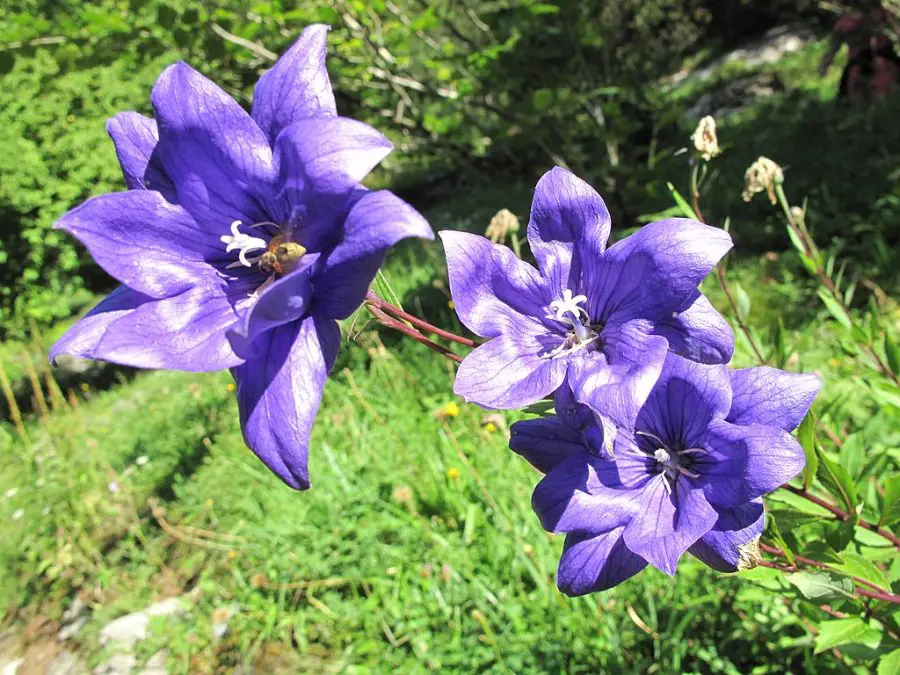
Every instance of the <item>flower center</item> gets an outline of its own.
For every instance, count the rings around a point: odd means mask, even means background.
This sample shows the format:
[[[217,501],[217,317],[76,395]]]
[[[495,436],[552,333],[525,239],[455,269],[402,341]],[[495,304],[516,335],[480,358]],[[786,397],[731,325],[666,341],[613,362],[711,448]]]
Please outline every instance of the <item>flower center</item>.
[[[666,443],[653,433],[642,431],[636,431],[635,434],[650,438],[656,446],[652,451],[645,451],[652,456],[656,463],[656,473],[664,474],[666,481],[665,485],[670,492],[674,487],[678,477],[682,475],[692,478],[699,478],[699,474],[691,470],[696,455],[708,454],[705,448],[690,448],[678,450]]]
[[[246,267],[250,267],[261,259],[261,255],[248,260],[247,256],[249,252],[260,250],[266,250],[268,246],[267,242],[263,239],[240,232],[239,228],[243,223],[236,219],[231,225],[232,236],[224,235],[220,237],[220,241],[226,245],[226,252],[230,253],[235,250],[239,250],[238,260],[228,265],[225,269],[230,269],[242,266]],[[268,224],[269,223],[259,223],[251,227]]]
[[[550,319],[568,325],[570,329],[567,334],[565,341],[548,354],[548,358],[559,354],[585,348],[591,344],[598,338],[599,334],[590,323],[590,318],[587,312],[581,305],[587,301],[587,297],[583,295],[574,295],[570,289],[564,289],[563,298],[552,301],[549,306],[553,313],[546,315]]]
[[[251,267],[257,264],[262,272],[270,276],[282,276],[294,270],[307,251],[302,245],[291,240],[291,232],[287,231],[273,237],[268,242],[262,238],[249,235],[240,231],[242,221],[236,220],[231,225],[231,235],[222,235],[219,240],[226,245],[226,252],[238,251],[238,260],[227,265],[226,270],[241,267]],[[252,228],[264,226],[280,227],[274,222],[263,221],[249,226]],[[248,258],[248,253],[263,251],[259,254]]]

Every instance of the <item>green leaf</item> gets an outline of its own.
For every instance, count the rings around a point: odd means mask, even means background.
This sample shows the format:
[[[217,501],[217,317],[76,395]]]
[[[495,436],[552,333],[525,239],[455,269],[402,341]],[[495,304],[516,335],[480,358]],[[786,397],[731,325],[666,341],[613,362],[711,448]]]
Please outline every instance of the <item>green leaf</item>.
[[[822,603],[841,598],[852,597],[853,585],[852,581],[834,574],[826,572],[796,572],[786,576],[786,580],[797,588],[803,596],[812,601]]]
[[[878,662],[877,675],[897,675],[900,671],[900,647],[883,656]]]
[[[848,575],[857,577],[875,584],[889,592],[891,591],[891,586],[885,575],[871,560],[864,556],[853,553],[845,553],[841,556],[844,562],[841,564],[833,565],[834,568]]]
[[[780,532],[790,533],[794,530],[807,524],[815,522],[821,522],[822,518],[819,514],[806,513],[792,509],[770,509],[769,514],[774,519],[778,526]]]
[[[900,348],[894,341],[889,331],[885,331],[884,342],[885,351],[889,367],[894,374],[900,374]]]
[[[853,433],[846,438],[839,452],[839,463],[847,471],[850,476],[859,476],[865,457],[865,450],[862,433]]]
[[[749,315],[751,307],[751,301],[750,297],[739,283],[735,282],[732,285],[735,299],[737,314],[741,321],[745,322]]]
[[[798,429],[798,439],[804,451],[805,457],[805,466],[803,480],[804,489],[808,489],[817,470],[819,462],[815,442],[815,423],[812,413],[807,413]]]
[[[533,14],[537,15],[558,13],[561,10],[558,6],[546,3],[537,3],[528,7],[528,11]]]
[[[856,508],[858,501],[856,488],[854,483],[845,469],[830,459],[822,452],[818,450],[819,466],[817,476],[824,486],[830,493],[839,498],[846,510],[855,520],[858,515]]]
[[[376,284],[379,293],[383,299],[397,307],[402,309],[402,305],[399,296],[393,289],[387,277],[382,270],[379,269],[376,275]]]
[[[884,494],[881,515],[879,519],[879,525],[890,527],[900,520],[900,475],[891,476],[885,483],[884,488]]]
[[[667,186],[673,198],[680,209],[683,216],[691,219],[698,220],[698,218],[693,209],[675,187],[671,182],[667,182]]]
[[[837,301],[823,288],[819,288],[817,293],[831,316],[849,330],[853,327],[849,316],[843,310]]]
[[[840,521],[829,523],[824,532],[824,537],[826,541],[833,550],[837,552],[843,552],[854,538],[855,524],[851,519],[847,521]]]
[[[526,413],[543,416],[545,415],[552,414],[554,409],[554,401],[538,401],[538,402],[528,406],[522,410]]]
[[[544,110],[552,104],[554,99],[554,94],[552,89],[547,88],[543,88],[534,91],[532,95],[532,104],[536,111]]]
[[[775,324],[774,331],[775,355],[776,367],[783,368],[787,361],[788,356],[784,324],[782,319],[779,315]]]
[[[829,649],[850,643],[857,643],[873,649],[880,644],[882,637],[882,629],[866,622],[857,616],[849,618],[832,620],[823,622],[819,625],[819,632],[815,642],[815,653],[817,654]]]

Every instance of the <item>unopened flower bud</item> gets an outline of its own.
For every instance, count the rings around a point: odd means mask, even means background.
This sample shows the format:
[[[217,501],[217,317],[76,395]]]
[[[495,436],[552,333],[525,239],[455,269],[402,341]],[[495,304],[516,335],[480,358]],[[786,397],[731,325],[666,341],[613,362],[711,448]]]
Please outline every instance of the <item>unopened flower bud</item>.
[[[761,155],[745,172],[745,186],[742,194],[743,200],[749,202],[756,193],[766,191],[770,200],[773,205],[777,203],[775,191],[775,186],[782,183],[784,179],[783,171],[781,167],[773,161]]]
[[[799,226],[803,226],[805,223],[805,212],[803,208],[795,206],[790,208],[791,217],[792,221]]]
[[[491,220],[489,225],[485,232],[485,236],[493,242],[496,243],[502,242],[509,235],[513,235],[518,232],[520,226],[517,217],[510,211],[504,208],[497,212]]]
[[[707,116],[701,119],[691,137],[695,149],[706,162],[721,153],[720,152],[716,131],[716,124],[715,119],[711,116]]]

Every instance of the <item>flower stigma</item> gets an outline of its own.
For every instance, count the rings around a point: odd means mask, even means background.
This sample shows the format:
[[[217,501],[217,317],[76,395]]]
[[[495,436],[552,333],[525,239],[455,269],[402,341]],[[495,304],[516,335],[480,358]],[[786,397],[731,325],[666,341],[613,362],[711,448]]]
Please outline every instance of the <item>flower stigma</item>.
[[[226,269],[229,269],[241,266],[250,267],[261,259],[261,255],[248,260],[247,253],[259,250],[266,250],[268,246],[267,242],[263,239],[239,232],[239,228],[242,224],[241,220],[236,220],[231,223],[231,228],[232,235],[222,235],[219,240],[226,245],[226,252],[230,253],[235,250],[239,250],[238,260],[228,265]]]
[[[695,455],[708,454],[707,450],[703,448],[689,448],[682,450],[675,450],[653,433],[642,431],[636,431],[635,433],[653,440],[657,446],[652,452],[652,456],[656,463],[657,474],[664,474],[666,480],[665,484],[669,493],[673,490],[679,475],[683,475],[692,478],[698,478],[699,474],[690,469]]]
[[[549,306],[553,313],[547,315],[547,318],[567,325],[571,327],[566,339],[547,355],[548,359],[561,353],[586,347],[597,339],[598,333],[594,331],[587,312],[581,305],[587,301],[587,297],[583,295],[574,295],[570,289],[564,289],[563,298],[552,301]]]

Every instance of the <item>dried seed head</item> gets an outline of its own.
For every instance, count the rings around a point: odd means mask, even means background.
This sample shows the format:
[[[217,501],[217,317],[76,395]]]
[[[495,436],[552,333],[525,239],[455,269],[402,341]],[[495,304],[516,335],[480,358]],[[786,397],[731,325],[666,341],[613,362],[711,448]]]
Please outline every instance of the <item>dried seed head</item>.
[[[695,149],[705,161],[709,161],[714,157],[721,153],[717,139],[715,119],[711,116],[707,116],[701,119],[691,137]]]
[[[520,226],[517,217],[510,211],[504,208],[497,212],[491,220],[488,227],[485,232],[485,236],[493,242],[498,243],[506,239],[507,235],[513,235],[518,232]]]
[[[775,187],[783,182],[784,176],[782,168],[773,161],[761,155],[745,172],[745,186],[742,194],[743,200],[749,202],[756,193],[766,191],[773,206],[777,202]]]

